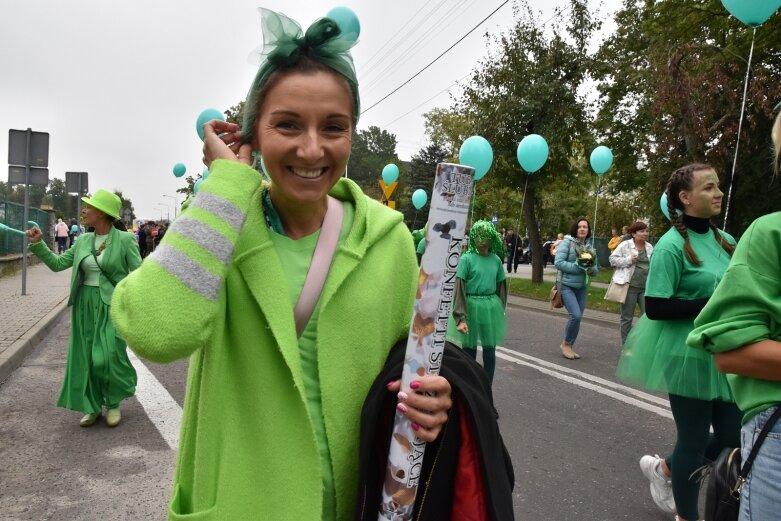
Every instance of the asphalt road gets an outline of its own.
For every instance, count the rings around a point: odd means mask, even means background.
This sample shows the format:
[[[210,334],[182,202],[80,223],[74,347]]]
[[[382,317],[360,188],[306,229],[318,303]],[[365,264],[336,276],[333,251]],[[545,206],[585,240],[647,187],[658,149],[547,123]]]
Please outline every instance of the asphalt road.
[[[494,392],[504,439],[513,460],[516,478],[514,500],[516,519],[670,521],[672,516],[658,511],[650,498],[648,484],[639,471],[638,460],[642,454],[668,451],[674,439],[674,427],[665,398],[634,391],[616,381],[613,370],[619,353],[618,328],[583,323],[576,349],[583,359],[569,362],[560,356],[559,346],[565,320],[545,313],[508,308],[509,335],[500,349]],[[0,389],[0,520],[113,520],[164,519],[174,464],[178,417],[183,400],[187,366],[186,360],[165,367],[145,362],[140,368],[139,395],[123,404],[123,423],[116,429],[108,429],[102,421],[87,430],[78,426],[79,413],[55,408],[66,354],[69,320],[67,316]]]

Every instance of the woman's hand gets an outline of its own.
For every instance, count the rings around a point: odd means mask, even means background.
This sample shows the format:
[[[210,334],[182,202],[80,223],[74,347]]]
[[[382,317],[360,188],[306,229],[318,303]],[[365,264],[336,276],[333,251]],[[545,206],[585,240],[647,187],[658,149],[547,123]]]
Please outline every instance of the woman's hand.
[[[400,391],[401,380],[390,382],[387,387],[389,391],[398,393],[398,401],[397,410],[406,416],[412,423],[412,427],[418,437],[427,442],[432,442],[437,438],[448,418],[448,412],[452,406],[451,393],[451,386],[445,378],[440,376],[426,376],[417,378],[410,383],[413,392],[409,394]]]
[[[461,321],[457,324],[456,329],[463,334],[468,334],[469,330],[468,326],[465,321]]]
[[[40,242],[42,238],[42,231],[38,227],[34,227],[26,231],[27,238],[30,243],[33,244]]]
[[[241,144],[241,133],[238,125],[234,123],[230,123],[215,119],[204,124],[203,129],[204,133],[203,156],[203,162],[209,169],[213,160],[220,159],[240,162],[247,165],[251,165],[252,159],[251,155],[252,151],[251,144]]]

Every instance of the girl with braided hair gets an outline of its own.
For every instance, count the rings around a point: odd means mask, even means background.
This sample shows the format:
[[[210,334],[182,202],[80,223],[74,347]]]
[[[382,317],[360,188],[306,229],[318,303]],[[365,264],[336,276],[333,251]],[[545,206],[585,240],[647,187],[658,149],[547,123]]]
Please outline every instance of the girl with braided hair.
[[[628,336],[620,358],[617,373],[622,378],[641,385],[650,390],[667,392],[677,431],[677,440],[672,454],[664,459],[649,454],[640,459],[641,470],[650,483],[652,497],[657,506],[665,512],[676,512],[680,521],[699,520],[698,506],[699,484],[695,471],[709,460],[714,460],[723,448],[739,446],[740,413],[724,375],[718,372],[712,356],[703,350],[687,348],[686,339],[693,328],[694,320],[716,289],[730,261],[736,243],[730,235],[715,228],[710,219],[720,213],[723,194],[719,188],[719,178],[711,166],[697,163],[680,168],[673,173],[666,188],[669,214],[672,226],[655,246],[646,286],[646,313]]]
[[[478,343],[482,345],[484,369],[491,384],[495,371],[495,347],[505,339],[507,327],[505,313],[507,298],[506,278],[501,257],[503,250],[503,241],[492,223],[482,220],[474,223],[470,230],[468,241],[468,251],[462,255],[457,269],[456,290],[454,299],[452,317],[449,323],[448,338],[463,349],[468,354],[476,360]]]
[[[726,373],[737,403],[744,414],[741,436],[742,459],[746,461],[759,433],[781,403],[781,298],[781,267],[777,255],[781,248],[781,212],[775,212],[756,219],[742,236],[722,283],[695,321],[696,328],[688,337],[689,345],[712,353],[718,369]],[[781,421],[776,421],[761,446],[741,493],[739,521],[754,519],[776,519],[781,498]],[[774,160],[776,177],[781,169],[781,112],[778,113],[772,132],[775,154]]]

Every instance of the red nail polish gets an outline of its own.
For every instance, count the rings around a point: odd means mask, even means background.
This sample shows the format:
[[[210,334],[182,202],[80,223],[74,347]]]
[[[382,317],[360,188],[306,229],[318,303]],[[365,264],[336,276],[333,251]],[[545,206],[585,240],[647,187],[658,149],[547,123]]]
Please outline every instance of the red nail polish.
[[[386,385],[387,388],[389,388],[393,386],[393,384],[398,380],[390,380]]]
[[[420,388],[420,383],[417,381],[412,381],[410,384],[410,388],[414,390],[416,390]]]
[[[411,422],[411,428],[415,431],[417,432],[420,428],[419,425],[413,422],[412,424]]]
[[[398,404],[397,405],[397,410],[402,413],[402,414],[407,412],[407,407],[404,405],[400,403]]]
[[[408,394],[402,391],[398,393],[398,400],[402,402],[408,399]]]

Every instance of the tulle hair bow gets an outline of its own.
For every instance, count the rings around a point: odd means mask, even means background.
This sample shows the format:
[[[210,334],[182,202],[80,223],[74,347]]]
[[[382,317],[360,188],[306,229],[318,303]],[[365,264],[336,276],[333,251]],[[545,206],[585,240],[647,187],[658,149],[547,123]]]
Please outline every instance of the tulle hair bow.
[[[336,22],[328,18],[321,18],[314,22],[304,33],[297,22],[283,14],[264,8],[258,8],[261,16],[263,43],[249,54],[248,61],[260,66],[246,99],[242,127],[242,138],[246,143],[251,140],[257,107],[257,97],[262,91],[272,73],[291,66],[302,56],[306,56],[325,65],[345,77],[353,91],[354,109],[356,122],[360,111],[357,77],[350,50],[357,41],[341,37],[341,31]]]

